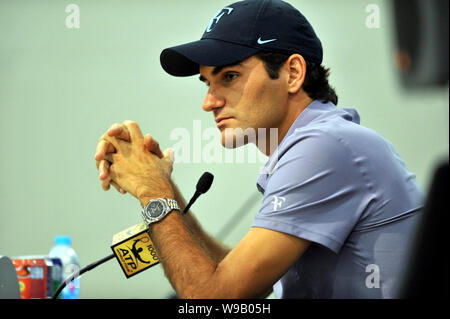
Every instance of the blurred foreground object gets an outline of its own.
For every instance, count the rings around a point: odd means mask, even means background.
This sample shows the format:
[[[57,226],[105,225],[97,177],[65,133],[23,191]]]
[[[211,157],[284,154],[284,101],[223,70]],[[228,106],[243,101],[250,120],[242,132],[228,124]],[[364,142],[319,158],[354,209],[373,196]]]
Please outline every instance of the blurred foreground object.
[[[393,0],[394,14],[396,30],[396,49],[395,56],[397,68],[399,69],[402,83],[406,88],[414,88],[438,86],[444,86],[448,84],[449,76],[449,4],[449,0]]]
[[[0,299],[19,299],[20,297],[19,283],[15,268],[12,262],[8,257],[0,255]]]
[[[405,298],[428,298],[433,299],[448,298],[448,286],[449,282],[448,271],[448,239],[447,235],[449,207],[448,180],[448,172],[449,164],[447,162],[438,166],[429,189],[428,195],[423,214],[418,229],[413,248],[412,258],[410,258],[409,269],[406,275],[401,297]]]

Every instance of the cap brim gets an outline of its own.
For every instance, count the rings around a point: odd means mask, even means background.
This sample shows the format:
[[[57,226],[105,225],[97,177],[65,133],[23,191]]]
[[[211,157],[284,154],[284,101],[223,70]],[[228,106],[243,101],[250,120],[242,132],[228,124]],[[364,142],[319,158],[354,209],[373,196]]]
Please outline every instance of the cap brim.
[[[224,66],[239,62],[255,54],[261,50],[241,45],[213,39],[203,39],[197,41],[169,48],[163,50],[160,56],[160,61],[163,68],[166,72],[174,76],[189,76],[199,74],[199,65],[210,66]]]

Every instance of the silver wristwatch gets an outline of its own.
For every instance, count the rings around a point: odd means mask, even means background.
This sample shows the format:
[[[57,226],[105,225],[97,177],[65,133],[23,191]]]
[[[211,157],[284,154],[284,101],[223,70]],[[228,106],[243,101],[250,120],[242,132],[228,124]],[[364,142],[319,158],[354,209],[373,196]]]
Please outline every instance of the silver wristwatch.
[[[142,216],[147,226],[152,223],[157,222],[164,218],[167,214],[173,210],[181,211],[176,200],[165,198],[158,198],[156,199],[152,199],[142,210]]]

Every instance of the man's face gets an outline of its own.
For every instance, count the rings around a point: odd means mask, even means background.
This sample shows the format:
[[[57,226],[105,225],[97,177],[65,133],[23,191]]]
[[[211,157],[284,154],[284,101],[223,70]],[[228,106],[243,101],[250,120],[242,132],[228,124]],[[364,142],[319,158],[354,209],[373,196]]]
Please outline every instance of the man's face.
[[[261,60],[253,56],[233,66],[221,67],[200,66],[200,80],[206,83],[209,87],[203,105],[203,109],[208,112],[212,112],[222,136],[222,145],[229,147],[237,147],[244,144],[237,142],[235,133],[241,129],[255,132],[258,139],[258,129],[265,128],[268,132],[270,128],[279,128],[286,116],[286,108],[288,95],[287,90],[287,82],[284,75],[280,72],[280,76],[277,80],[270,79]],[[255,142],[251,139],[245,138],[244,143]],[[228,143],[230,136],[233,141],[232,146]]]

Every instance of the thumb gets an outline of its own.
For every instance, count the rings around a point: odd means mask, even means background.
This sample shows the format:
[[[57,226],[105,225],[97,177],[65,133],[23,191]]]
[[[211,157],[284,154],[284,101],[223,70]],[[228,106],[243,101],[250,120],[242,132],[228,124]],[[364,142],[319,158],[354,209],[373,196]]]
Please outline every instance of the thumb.
[[[169,148],[163,152],[163,156],[162,159],[165,164],[163,170],[164,168],[165,173],[170,177],[172,173],[173,169],[174,156],[174,152],[173,149]]]
[[[172,165],[174,161],[174,152],[172,148],[167,148],[169,149],[164,150],[163,155],[163,159],[170,162]]]

